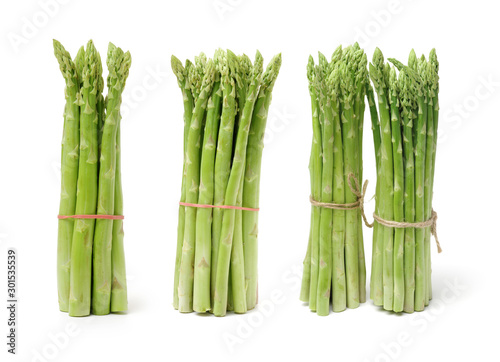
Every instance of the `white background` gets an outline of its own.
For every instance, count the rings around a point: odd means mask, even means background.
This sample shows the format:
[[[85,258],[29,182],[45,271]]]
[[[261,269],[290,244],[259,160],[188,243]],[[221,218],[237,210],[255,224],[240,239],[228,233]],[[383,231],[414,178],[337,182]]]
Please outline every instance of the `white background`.
[[[1,282],[0,361],[98,361],[177,360],[224,361],[287,360],[388,361],[489,360],[499,339],[486,328],[499,325],[497,306],[499,300],[498,265],[499,256],[498,214],[500,59],[498,11],[487,0],[445,2],[429,1],[266,1],[262,0],[138,1],[31,0],[2,2],[0,10],[0,93],[1,105],[0,144],[0,280],[5,280],[7,247],[16,247],[19,255],[19,354],[13,358],[6,353],[5,282]],[[298,300],[302,261],[307,245],[310,212],[308,163],[311,137],[310,103],[306,75],[307,56],[321,50],[329,57],[338,44],[348,45],[358,39],[370,58],[378,45],[386,56],[405,61],[412,46],[419,55],[436,47],[440,63],[440,142],[438,146],[434,206],[439,214],[438,231],[444,251],[440,256],[432,246],[434,298],[426,312],[399,315],[383,312],[369,301],[358,309],[320,318]],[[182,98],[170,68],[170,55],[192,59],[200,50],[211,56],[218,46],[252,56],[258,47],[268,62],[275,53],[282,52],[283,64],[273,95],[263,161],[260,224],[260,302],[267,306],[242,316],[229,315],[225,318],[178,313],[171,305],[182,156]],[[132,53],[133,63],[124,96],[122,131],[127,266],[130,309],[129,314],[75,319],[58,311],[56,283],[56,250],[60,152],[64,82],[53,54],[52,38],[60,40],[73,56],[91,37],[104,59],[108,40]],[[371,181],[368,194],[373,195],[375,182],[373,147],[367,110],[364,140],[364,175]],[[372,230],[363,229],[369,279]],[[369,215],[373,210],[373,200],[366,205]]]

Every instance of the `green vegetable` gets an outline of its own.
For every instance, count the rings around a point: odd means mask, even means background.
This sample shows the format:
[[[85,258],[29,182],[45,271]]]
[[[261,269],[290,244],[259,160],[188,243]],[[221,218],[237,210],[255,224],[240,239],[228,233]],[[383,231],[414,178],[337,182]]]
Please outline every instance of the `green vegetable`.
[[[320,53],[317,67],[310,56],[308,66],[309,91],[311,98],[313,125],[313,139],[310,162],[311,182],[311,197],[317,201],[342,205],[354,203],[358,201],[356,180],[360,180],[362,176],[361,136],[362,137],[367,82],[366,57],[363,51],[356,44],[345,49],[338,47],[333,54],[330,62]],[[366,276],[361,224],[361,211],[355,208],[334,209],[312,206],[310,238],[304,264],[304,272],[301,291],[301,300],[309,302],[309,307],[319,315],[329,315],[331,302],[334,313],[350,308],[355,308],[365,301],[365,282]]]
[[[106,104],[106,118],[103,126],[99,167],[98,207],[97,215],[114,215],[116,175],[116,144],[118,128],[120,123],[120,116],[121,94],[125,86],[131,63],[130,53],[125,53],[119,48],[109,43],[107,64],[109,73],[108,80],[109,91]],[[100,315],[109,314],[111,306],[111,290],[113,282],[112,261],[113,220],[105,219],[96,219],[93,253],[92,308],[93,314]]]
[[[318,80],[319,96],[319,104],[324,116],[324,120],[322,134],[322,148],[323,156],[321,196],[320,202],[333,202],[333,143],[334,125],[332,105],[332,97],[324,79],[327,65],[326,59],[320,54],[320,60],[318,68],[316,70],[316,76]],[[319,269],[316,308],[318,315],[327,315],[329,312],[330,294],[332,271],[332,224],[333,210],[326,208],[322,208],[320,215],[319,263]]]
[[[393,220],[394,211],[393,160],[393,152],[391,128],[390,109],[388,95],[388,68],[384,66],[384,59],[381,51],[377,48],[374,53],[372,62],[370,65],[370,75],[379,99],[379,107],[381,138],[381,160],[380,165],[382,178],[379,190],[378,201],[379,203],[378,208],[379,216],[387,220]],[[381,257],[383,262],[382,272],[383,292],[383,301],[375,299],[375,305],[383,304],[385,309],[392,309],[394,291],[393,290],[394,281],[393,276],[393,237],[394,232],[392,228],[383,226],[378,229],[379,233],[376,238],[380,244],[379,250],[383,250]]]
[[[79,157],[79,134],[80,113],[77,98],[79,94],[79,79],[76,66],[72,60],[70,55],[58,41],[54,40],[54,53],[57,59],[66,84],[65,91],[66,102],[64,112],[64,128],[62,144],[61,171],[61,191],[59,215],[73,215],[75,212],[77,193],[77,188]],[[59,309],[68,313],[69,306],[70,278],[71,246],[75,221],[72,219],[60,219],[58,227],[58,250],[57,255]]]
[[[413,123],[415,119],[415,115],[413,111],[416,105],[416,88],[406,71],[402,70],[398,79],[401,98],[401,106],[404,129],[403,134],[403,150],[405,158],[405,170],[404,179],[405,183],[404,202],[404,217],[407,222],[415,222],[415,173],[413,135]],[[404,301],[404,311],[413,313],[414,307],[415,281],[415,228],[405,228],[404,255],[404,284],[405,288]],[[412,51],[412,55],[416,54]]]
[[[347,305],[346,267],[345,256],[345,242],[346,210],[333,210],[333,229],[332,240],[333,244],[332,251],[333,255],[332,272],[332,307],[334,312],[340,312],[346,309]],[[334,181],[333,192],[333,202],[337,204],[342,204],[346,203],[345,192],[346,185],[344,181],[344,154],[342,134],[342,125],[340,109],[340,103],[336,95],[340,95],[340,80],[341,74],[339,70],[333,72],[331,80],[334,91],[334,97],[332,102],[334,118],[333,153],[334,160],[333,167],[333,177]]]
[[[244,171],[249,130],[254,104],[257,98],[258,92],[262,77],[263,58],[259,52],[257,52],[248,93],[241,120],[239,124],[232,165],[225,196],[225,205],[236,205],[236,201]],[[226,314],[227,300],[227,288],[233,235],[235,220],[235,209],[226,209],[223,214],[222,226],[219,247],[219,252],[215,285],[215,290],[214,307],[213,311],[215,316],[223,316]],[[232,287],[245,287],[240,285]]]
[[[319,119],[319,115],[320,111],[318,103],[318,98],[316,90],[314,60],[310,55],[307,67],[307,75],[309,83],[309,91],[311,99],[311,104],[313,124],[313,136],[311,150],[311,157],[309,165],[311,184],[311,195],[313,199],[319,200],[321,192],[322,160],[322,142],[321,127]],[[304,302],[309,302],[311,310],[316,311],[317,281],[319,269],[317,260],[319,259],[319,225],[321,208],[313,206],[311,209],[311,223],[310,234],[307,252],[304,261],[304,272],[302,280],[302,284],[300,300]]]
[[[216,50],[213,61],[203,56],[197,57],[194,66],[184,68],[176,58],[171,61],[181,89],[188,89],[195,104],[186,143],[183,184],[181,202],[230,207],[226,208],[185,207],[179,210],[179,223],[176,268],[174,279],[174,306],[182,312],[196,311],[202,313],[210,311],[217,316],[224,316],[228,310],[243,314],[257,303],[257,212],[237,210],[232,207],[258,208],[260,170],[265,126],[273,88],[281,63],[281,55],[275,56],[263,74],[263,58],[258,51],[253,65],[247,55],[238,56],[230,51]],[[210,92],[206,88],[211,77],[214,85]],[[248,231],[247,225],[252,225],[252,230]]]
[[[260,184],[262,159],[264,144],[264,137],[270,105],[272,100],[272,93],[282,62],[281,54],[279,54],[271,60],[263,77],[263,81],[256,101],[249,132],[243,190],[243,206],[251,208],[259,208]],[[242,211],[244,258],[247,299],[246,303],[249,310],[254,308],[257,304],[258,274],[257,262],[258,260],[258,213],[254,211],[246,211]]]
[[[389,83],[389,98],[391,110],[391,127],[393,147],[394,177],[394,220],[400,222],[404,222],[404,165],[403,161],[402,130],[402,122],[399,110],[399,92],[396,72],[393,67],[390,72]],[[400,313],[403,309],[404,301],[404,247],[405,229],[397,227],[394,231],[394,295],[393,310]]]
[[[85,54],[84,65],[82,75],[82,84],[80,104],[80,156],[78,178],[77,200],[75,214],[82,215],[96,213],[97,203],[98,151],[98,120],[96,111],[97,73],[98,69],[96,51],[92,41],[88,42]],[[90,314],[91,301],[92,253],[95,219],[76,219],[72,244],[70,286],[69,309],[70,316],[85,316]]]
[[[124,240],[123,220],[113,220],[112,245],[112,274],[111,297],[111,312],[124,312],[128,309],[127,286],[125,260],[125,256],[123,240]],[[121,128],[119,123],[116,138],[116,161],[115,182],[114,211],[115,215],[123,215],[123,195],[121,177]]]
[[[186,61],[186,67],[184,68],[179,60],[174,56],[172,56],[171,61],[172,68],[177,78],[179,86],[182,92],[184,105],[184,143],[183,151],[184,157],[182,178],[181,197],[180,201],[185,203],[186,193],[186,173],[185,158],[187,146],[187,141],[190,125],[193,106],[193,96],[191,92],[191,79],[189,76],[192,65],[191,61]],[[174,300],[173,304],[175,309],[178,309],[178,289],[182,248],[183,243],[185,219],[185,207],[179,204],[178,221],[178,227],[177,248],[175,266],[174,289]]]
[[[219,206],[224,205],[225,193],[229,177],[231,166],[233,143],[233,135],[235,122],[236,108],[236,95],[234,75],[230,70],[229,62],[236,62],[233,52],[224,53],[221,49],[215,53],[215,59],[218,59],[218,69],[221,75],[221,85],[223,92],[223,96],[222,109],[216,153],[214,176],[215,187],[214,190],[214,205]],[[213,212],[212,239],[212,259],[211,282],[211,290],[212,308],[215,297],[216,274],[218,262],[220,238],[222,225],[223,210],[219,208],[214,208]],[[234,69],[234,64],[230,67]]]
[[[206,208],[197,210],[196,226],[195,265],[194,277],[193,306],[194,311],[199,312],[205,312],[211,310],[210,288],[211,268],[211,227],[212,209]],[[218,129],[221,106],[221,94],[219,74],[217,72],[215,76],[215,81],[211,96],[208,101],[200,172],[200,189],[198,202],[202,204],[212,204],[214,191],[214,168]]]
[[[379,141],[379,135],[382,141],[381,157],[377,161],[378,172],[376,213],[385,220],[414,223],[429,220],[432,216],[432,193],[437,133],[437,125],[434,121],[438,116],[438,108],[433,103],[437,101],[438,79],[438,66],[435,50],[431,51],[429,63],[424,56],[417,58],[413,49],[410,54],[407,66],[394,59],[389,59],[399,72],[384,63],[382,53],[377,50],[370,68],[370,75],[378,93],[381,131],[374,131],[375,149]],[[374,235],[373,269],[371,283],[373,291],[371,296],[376,305],[382,305],[386,310],[411,313],[415,311],[422,311],[432,298],[430,256],[430,227],[422,228],[391,228],[375,223],[377,231]],[[386,99],[389,103],[391,125],[387,127]],[[380,275],[379,270],[383,270],[383,289],[380,289]],[[392,157],[392,167],[384,169]],[[389,140],[392,140],[392,152],[389,152]],[[379,250],[384,250],[382,257]],[[391,206],[388,213],[387,205]]]
[[[200,176],[200,140],[202,124],[206,111],[209,96],[210,97],[215,78],[215,67],[213,61],[206,62],[205,72],[199,93],[197,93],[195,105],[190,124],[186,154],[186,202],[191,203],[197,203],[198,199]],[[194,277],[195,241],[196,208],[188,207],[185,211],[185,227],[184,236],[180,266],[179,283],[179,311],[184,312],[193,312],[193,283]]]
[[[66,80],[66,97],[65,120],[61,163],[62,183],[60,214],[64,216],[87,215],[123,215],[123,199],[121,186],[119,125],[121,96],[129,70],[131,59],[129,54],[111,44],[108,53],[108,95],[105,101],[103,94],[104,84],[101,59],[92,41],[80,48],[73,62],[60,43],[54,40],[54,51]],[[120,312],[127,310],[127,299],[122,220],[82,218],[60,219],[58,242],[58,281],[60,310],[69,312],[69,316],[86,316],[90,314],[107,314],[111,311]]]

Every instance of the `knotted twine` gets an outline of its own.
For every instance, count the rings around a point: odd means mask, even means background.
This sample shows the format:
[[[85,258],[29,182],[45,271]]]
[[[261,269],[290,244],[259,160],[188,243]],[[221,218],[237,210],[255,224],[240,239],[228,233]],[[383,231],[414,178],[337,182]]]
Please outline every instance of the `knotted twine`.
[[[442,251],[437,234],[437,214],[432,208],[431,216],[429,219],[422,222],[400,222],[392,220],[386,220],[382,218],[375,213],[373,213],[374,222],[370,223],[368,221],[364,211],[364,200],[368,184],[368,180],[365,181],[361,190],[360,189],[358,180],[353,173],[348,173],[347,183],[352,193],[357,196],[357,201],[352,203],[340,204],[325,202],[321,202],[314,200],[310,195],[310,203],[314,206],[336,210],[350,210],[359,209],[365,225],[369,228],[373,228],[375,221],[380,224],[392,228],[423,228],[430,227],[430,232],[434,236],[439,254]],[[355,181],[353,185],[351,180]]]

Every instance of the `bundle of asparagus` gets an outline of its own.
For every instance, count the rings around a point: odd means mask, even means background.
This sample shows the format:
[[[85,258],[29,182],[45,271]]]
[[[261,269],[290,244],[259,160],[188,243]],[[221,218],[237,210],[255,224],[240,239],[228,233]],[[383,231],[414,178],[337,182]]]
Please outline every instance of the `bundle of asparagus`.
[[[100,315],[127,310],[127,296],[122,223],[123,203],[120,160],[120,110],[121,98],[131,63],[131,55],[110,43],[108,48],[107,63],[109,74],[107,80],[108,92],[106,100],[102,94],[104,87],[101,59],[92,41],[88,42],[86,49],[82,46],[74,60],[59,42],[54,40],[54,52],[66,83],[65,93],[64,126],[61,163],[61,190],[58,235],[58,290],[60,310],[66,312],[71,316],[86,316],[92,313]]]
[[[174,307],[181,312],[212,312],[217,316],[224,316],[228,309],[240,314],[255,307],[257,300],[257,232],[260,174],[264,132],[273,89],[281,64],[281,55],[274,56],[263,74],[263,59],[258,50],[253,64],[246,55],[237,56],[229,50],[225,51],[218,49],[213,59],[208,59],[202,52],[195,60],[194,64],[187,59],[184,66],[176,57],[172,55],[172,68],[182,92],[184,104],[184,157],[174,283]]]
[[[356,308],[366,300],[365,282],[366,277],[358,182],[362,177],[362,140],[365,103],[365,94],[368,82],[367,61],[365,53],[357,43],[344,49],[340,46],[334,51],[330,63],[323,54],[319,53],[319,62],[316,66],[311,55],[307,68],[312,109],[313,137],[310,161],[311,197],[312,202],[310,236],[305,260],[300,299],[305,302],[309,302],[310,309],[320,315],[329,315],[331,301],[334,313],[350,308]]]
[[[432,224],[436,217],[432,207],[432,202],[439,108],[438,101],[439,80],[438,73],[438,63],[435,50],[431,50],[428,62],[424,55],[417,59],[414,50],[410,53],[407,66],[393,59],[388,59],[398,70],[386,63],[380,49],[375,50],[369,72],[378,96],[379,118],[376,109],[373,91],[369,87],[368,94],[373,130],[378,175],[377,179],[375,221],[374,228],[371,285],[371,297],[376,305],[395,312],[404,312],[422,311],[432,298],[430,244],[431,226],[423,228],[422,223]],[[419,227],[411,227],[405,226],[391,227],[384,221],[394,221],[398,223],[420,223]]]

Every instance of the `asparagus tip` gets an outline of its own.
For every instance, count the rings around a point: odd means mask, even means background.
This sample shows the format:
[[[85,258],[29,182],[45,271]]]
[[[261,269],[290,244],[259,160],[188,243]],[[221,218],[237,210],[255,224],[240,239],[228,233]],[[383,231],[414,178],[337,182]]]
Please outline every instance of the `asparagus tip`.
[[[174,55],[172,55],[171,58],[171,66],[172,70],[176,77],[180,86],[181,86],[181,82],[185,80],[186,72],[184,67],[181,61]]]
[[[275,55],[272,59],[268,65],[266,70],[263,76],[263,80],[262,82],[264,87],[268,87],[271,88],[273,87],[279,73],[279,72],[282,62],[281,52],[280,54]]]
[[[60,70],[67,83],[68,86],[74,85],[72,79],[79,77],[78,76],[77,69],[71,57],[69,52],[65,49],[61,43],[55,39],[53,39],[54,54],[58,62]]]
[[[343,52],[342,45],[339,45],[335,50],[332,55],[331,59],[331,63],[334,64],[336,64],[342,57]]]
[[[415,52],[414,49],[411,49],[408,60],[408,67],[414,70],[418,69],[417,68],[417,57]]]

